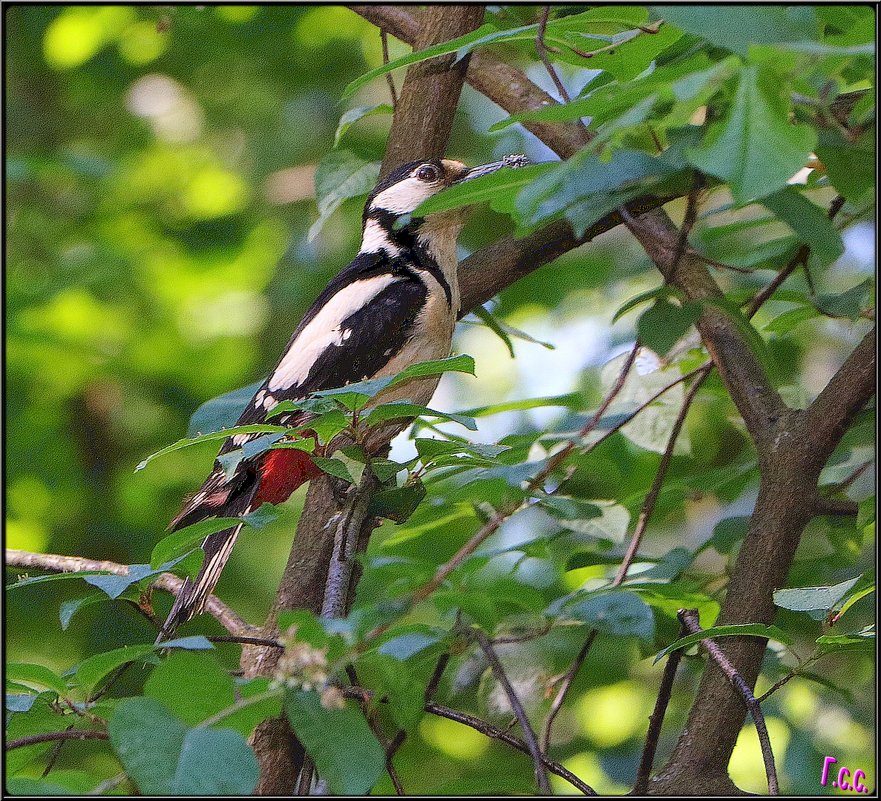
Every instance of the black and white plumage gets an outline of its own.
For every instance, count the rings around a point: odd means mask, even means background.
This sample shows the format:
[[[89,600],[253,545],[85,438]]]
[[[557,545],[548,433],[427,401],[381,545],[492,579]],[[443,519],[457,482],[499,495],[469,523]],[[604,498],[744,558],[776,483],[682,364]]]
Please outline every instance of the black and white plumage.
[[[422,218],[404,219],[429,197],[455,183],[508,166],[516,167],[526,163],[524,157],[508,157],[501,161],[471,169],[458,161],[433,159],[407,163],[382,180],[370,194],[364,210],[362,244],[354,260],[326,286],[297,327],[278,362],[241,415],[236,425],[264,422],[266,414],[283,400],[301,399],[313,392],[342,386],[365,379],[397,374],[411,364],[448,356],[459,308],[456,239],[466,216],[461,209]],[[190,498],[169,526],[173,531],[211,516],[241,516],[265,502],[281,503],[301,484],[319,473],[306,452],[293,449],[274,449],[240,461],[232,476],[227,476],[219,462],[198,491]],[[186,579],[158,639],[168,639],[178,625],[200,612],[218,580],[242,525],[208,536],[201,546],[206,555],[196,580]],[[420,405],[427,404],[438,382],[437,376],[404,382],[379,394],[376,403],[406,398]],[[367,447],[381,447],[408,424],[399,420],[374,431]],[[220,448],[221,455],[242,446],[260,434],[230,437]],[[288,426],[307,426],[309,417],[294,412],[272,420]]]

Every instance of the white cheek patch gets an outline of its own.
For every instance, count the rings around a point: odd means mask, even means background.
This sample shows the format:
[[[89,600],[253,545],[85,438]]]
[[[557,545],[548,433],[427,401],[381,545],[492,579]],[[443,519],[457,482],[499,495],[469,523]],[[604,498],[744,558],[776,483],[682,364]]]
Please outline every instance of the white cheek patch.
[[[268,389],[272,391],[289,388],[304,383],[313,365],[327,347],[340,344],[352,335],[351,329],[341,330],[343,321],[366,305],[380,292],[400,278],[392,275],[379,275],[367,279],[356,281],[344,287],[328,301],[299,334],[293,342],[269,380]],[[272,397],[267,395],[264,405]]]
[[[371,204],[371,209],[380,209],[399,214],[412,212],[422,202],[437,192],[441,187],[430,184],[413,177],[411,177],[396,184],[381,192],[376,196]]]
[[[375,253],[381,250],[385,251],[390,256],[396,256],[400,254],[401,249],[391,241],[386,231],[378,221],[374,220],[368,220],[365,226],[360,251],[362,253]]]

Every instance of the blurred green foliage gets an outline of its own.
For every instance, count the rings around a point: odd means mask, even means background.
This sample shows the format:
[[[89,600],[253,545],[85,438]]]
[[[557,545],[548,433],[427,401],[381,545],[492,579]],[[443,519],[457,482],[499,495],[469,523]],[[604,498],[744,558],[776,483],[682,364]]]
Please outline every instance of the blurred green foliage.
[[[346,107],[339,100],[350,81],[383,64],[378,30],[342,6],[14,7],[6,9],[7,114],[7,521],[7,547],[144,565],[184,495],[197,487],[217,448],[213,441],[168,454],[135,474],[139,461],[186,434],[191,413],[206,400],[262,378],[319,290],[358,248],[360,201],[329,197],[320,176],[367,175],[382,155],[390,114],[361,112],[389,101],[383,79],[364,84]],[[812,243],[813,292],[800,271],[754,319],[758,343],[788,403],[801,407],[818,392],[869,325],[859,314],[874,305],[874,267],[872,127],[850,142],[810,104],[782,108],[784,89],[823,103],[830,93],[871,89],[853,112],[862,124],[874,114],[874,58],[866,53],[868,8],[785,10],[766,7],[764,24],[748,34],[695,8],[672,9],[660,36],[638,32],[588,63],[565,49],[581,39],[568,12],[552,31],[563,52],[557,65],[576,101],[532,116],[592,117],[603,146],[541,171],[529,186],[494,190],[493,209],[479,208],[461,240],[463,255],[506,232],[527,230],[562,215],[583,227],[658,179],[658,191],[697,164],[718,180],[704,200],[691,243],[709,258],[757,272],[715,272],[729,299],[739,302],[769,281],[803,240]],[[544,719],[549,679],[569,666],[589,626],[606,621],[556,726],[552,755],[602,793],[630,789],[661,670],[651,657],[676,638],[675,609],[687,603],[711,626],[754,499],[759,470],[741,422],[718,376],[710,375],[692,409],[631,578],[620,593],[598,593],[614,572],[654,474],[682,393],[572,462],[567,498],[517,515],[384,645],[357,663],[362,682],[390,693],[394,721],[411,732],[395,761],[407,792],[445,794],[531,792],[529,759],[455,722],[412,713],[459,608],[491,632],[533,626],[557,604],[575,624],[555,627],[543,638],[498,649],[534,721]],[[403,527],[387,521],[373,537],[350,630],[369,625],[384,603],[417,587],[482,524],[485,507],[518,497],[524,464],[544,460],[555,443],[584,424],[618,373],[602,366],[639,335],[668,353],[672,366],[630,385],[609,413],[625,414],[651,392],[706,359],[696,339],[674,344],[695,317],[657,290],[660,279],[633,241],[619,229],[522,279],[494,303],[495,333],[473,317],[460,327],[454,351],[475,356],[477,378],[446,376],[432,405],[446,411],[472,410],[481,426],[476,440],[508,446],[502,454],[471,449],[453,477],[428,481],[428,497]],[[63,728],[47,697],[26,690],[66,684],[60,674],[92,655],[152,640],[154,631],[129,603],[113,602],[73,579],[8,593],[6,641],[9,661],[51,670],[13,675],[9,738]],[[85,791],[120,772],[151,777],[162,792],[242,792],[241,786],[162,784],[165,764],[135,765],[127,756],[141,720],[159,727],[163,702],[178,712],[173,735],[253,770],[238,740],[217,743],[216,730],[189,728],[224,707],[182,708],[202,692],[232,698],[232,679],[208,655],[178,650],[155,671],[140,663],[115,684],[112,696],[147,695],[116,708],[111,736],[118,758],[100,741],[67,745],[47,782]],[[841,648],[777,692],[764,706],[784,793],[816,793],[824,755],[832,754],[849,767],[871,768],[875,732],[872,652]],[[817,518],[807,528],[788,587],[826,587],[864,576],[842,603],[869,583],[875,532],[872,467],[847,488],[862,505],[859,519]],[[262,620],[272,600],[303,499],[298,492],[273,523],[244,537],[218,585],[218,594],[249,621]],[[448,153],[470,163],[517,151],[547,161],[545,148],[466,86]],[[506,726],[511,711],[473,648],[452,657],[438,699]],[[822,476],[826,485],[837,485],[874,457],[874,414],[867,412],[847,436]],[[669,754],[693,696],[704,659],[688,654],[677,681],[656,765]],[[812,612],[781,607],[777,622],[802,658],[813,654],[829,608],[818,601]],[[746,726],[731,762],[731,776],[744,789],[762,792],[765,781],[755,731]],[[20,792],[36,788],[50,745],[9,752]],[[549,86],[530,31],[499,47],[536,81]],[[645,9],[596,9],[590,25],[607,38],[649,18]],[[493,7],[486,20],[502,32],[535,22],[534,7]],[[830,633],[858,632],[872,621],[872,596],[863,594]],[[758,693],[792,668],[792,655],[772,642]],[[711,100],[709,136],[697,147],[677,134]],[[783,186],[814,149],[826,166],[807,175],[804,193]],[[498,334],[514,325],[557,349],[513,337],[514,361]],[[823,213],[838,192],[848,199],[834,230]],[[348,710],[315,730],[345,733]],[[403,462],[417,454],[417,446],[400,441],[391,455]],[[237,665],[238,646],[217,647],[227,668]],[[342,642],[316,630],[313,645],[340,649]],[[651,294],[613,323],[615,312],[642,292]],[[230,726],[244,736],[261,717],[252,715]],[[532,410],[526,399],[560,395],[556,403]],[[220,631],[206,615],[186,631]],[[299,715],[324,713],[302,698]],[[410,51],[392,40],[392,60]],[[654,83],[632,79],[656,67]],[[473,409],[510,401],[504,412]],[[262,699],[266,684],[242,690]],[[393,791],[384,774],[374,791]],[[662,167],[654,147],[669,146]],[[215,765],[180,768],[209,774]]]

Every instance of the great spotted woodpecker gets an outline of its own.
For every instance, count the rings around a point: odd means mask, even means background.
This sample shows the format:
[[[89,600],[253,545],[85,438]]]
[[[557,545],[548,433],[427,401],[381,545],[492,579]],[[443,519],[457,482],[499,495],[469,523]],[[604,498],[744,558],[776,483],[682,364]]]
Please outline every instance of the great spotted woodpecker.
[[[461,208],[417,219],[408,216],[425,200],[451,185],[508,167],[518,167],[527,163],[523,156],[509,156],[497,162],[471,168],[458,161],[432,159],[404,164],[379,183],[370,194],[364,210],[362,244],[354,260],[329,283],[299,323],[278,363],[246,407],[236,425],[264,422],[267,413],[284,400],[299,400],[316,391],[343,386],[364,379],[394,375],[414,363],[446,357],[450,353],[453,331],[460,305],[457,271],[456,240],[466,217]],[[170,524],[172,532],[208,517],[240,517],[265,502],[279,503],[320,472],[304,450],[273,449],[240,461],[231,477],[226,474],[220,461]],[[160,633],[159,640],[170,638],[177,626],[201,612],[228,559],[243,524],[208,536],[203,542],[204,560],[196,579],[187,579]],[[396,384],[376,396],[375,403],[406,399],[421,406],[427,404],[439,381],[436,376]],[[374,430],[366,444],[369,450],[384,445],[410,422],[403,419]],[[235,450],[260,434],[231,436],[223,443],[219,455]],[[308,417],[299,411],[272,419],[291,428],[308,424]]]

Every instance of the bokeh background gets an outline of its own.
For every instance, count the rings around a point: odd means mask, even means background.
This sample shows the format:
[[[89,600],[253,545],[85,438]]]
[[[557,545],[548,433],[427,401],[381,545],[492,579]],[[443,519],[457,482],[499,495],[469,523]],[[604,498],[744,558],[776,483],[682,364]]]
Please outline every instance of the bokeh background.
[[[351,258],[358,246],[360,201],[345,202],[311,242],[306,235],[315,218],[315,166],[333,147],[345,84],[382,61],[379,32],[343,7],[16,7],[6,9],[6,543],[9,548],[144,563],[185,494],[197,486],[215,454],[212,443],[174,453],[135,473],[139,460],[185,434],[189,417],[202,402],[265,376],[301,316],[329,278]],[[602,393],[600,367],[633,343],[635,314],[610,322],[625,299],[658,285],[658,276],[626,232],[614,231],[512,286],[494,305],[497,316],[555,348],[515,339],[515,360],[495,334],[471,320],[460,325],[454,350],[476,357],[477,378],[445,377],[433,406],[456,410],[521,398],[579,392],[583,409],[594,408]],[[596,646],[558,731],[566,764],[603,792],[625,791],[634,770],[661,669],[648,656],[614,641]],[[786,791],[816,793],[824,754],[869,771],[873,760],[873,660],[856,655],[820,663],[845,693],[793,680],[765,710]],[[748,514],[755,495],[746,440],[720,388],[708,383],[709,403],[698,402],[688,424],[693,469],[745,471],[736,490],[696,494],[685,501],[685,513],[665,518],[663,501],[645,548],[654,554],[705,541],[720,518]],[[77,593],[66,582],[11,594],[6,609],[7,657],[64,670],[90,653],[145,639],[145,622],[127,607],[101,604],[83,611],[63,633],[58,620],[59,603]],[[510,790],[512,775],[530,787],[529,761],[456,724],[427,717],[398,757],[402,778],[419,775],[423,793]],[[282,518],[238,547],[219,585],[219,594],[251,621],[259,621],[270,605],[302,503],[302,491],[285,505]],[[812,398],[863,334],[861,324],[820,318],[771,343],[793,404]],[[487,134],[503,113],[466,85],[448,153],[471,164],[517,151],[543,161],[553,156],[519,126]],[[594,453],[579,474],[595,498],[625,499],[636,507],[657,465],[657,455],[619,439]],[[841,291],[873,275],[875,255],[872,220],[856,220],[844,233],[846,252],[822,277],[821,291]],[[830,557],[828,573],[816,575],[829,533],[810,529],[792,586],[833,583],[865,569],[869,552],[861,541],[851,560]],[[481,419],[479,438],[494,442],[507,433],[558,424],[565,409],[505,412]],[[366,160],[381,159],[390,116],[377,113],[348,129],[340,146]],[[745,788],[761,792],[765,780],[753,728],[746,726],[731,764],[732,778]],[[463,256],[511,229],[509,220],[482,208],[460,238]],[[695,664],[684,671],[668,717],[662,752],[681,725],[700,671]],[[388,102],[387,84],[379,79],[360,91],[351,106]],[[707,552],[703,571],[724,575],[727,557]],[[577,92],[590,74],[564,69],[564,80]],[[531,78],[551,91],[544,69],[523,62]],[[865,495],[873,479],[871,469],[852,488],[853,498]],[[871,598],[852,613],[854,623],[871,621]],[[719,275],[719,281],[758,285],[763,277]],[[573,588],[592,575],[590,567],[567,574]],[[413,451],[404,435],[392,454],[402,459]],[[530,521],[518,519],[502,536],[512,538]],[[682,504],[682,490],[668,495],[667,508]],[[392,59],[408,49],[391,39]],[[87,760],[110,759],[84,747]],[[376,540],[395,536],[390,523]]]

